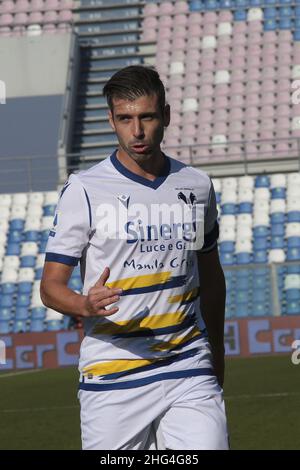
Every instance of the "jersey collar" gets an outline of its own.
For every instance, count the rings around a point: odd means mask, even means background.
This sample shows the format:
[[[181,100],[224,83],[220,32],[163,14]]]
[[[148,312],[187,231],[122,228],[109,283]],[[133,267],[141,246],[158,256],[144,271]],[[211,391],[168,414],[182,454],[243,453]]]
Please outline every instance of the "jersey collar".
[[[169,175],[170,171],[170,160],[164,153],[165,159],[165,164],[161,174],[152,181],[148,180],[148,179],[136,174],[128,169],[118,160],[117,156],[117,151],[116,149],[110,157],[111,162],[118,172],[119,172],[125,177],[150,188],[155,189],[159,188]]]

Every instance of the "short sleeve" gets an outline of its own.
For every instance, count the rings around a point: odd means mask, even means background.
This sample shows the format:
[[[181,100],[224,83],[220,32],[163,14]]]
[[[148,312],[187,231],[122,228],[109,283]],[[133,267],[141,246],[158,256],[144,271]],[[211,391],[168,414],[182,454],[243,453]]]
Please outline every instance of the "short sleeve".
[[[84,249],[88,243],[89,239],[91,218],[90,207],[88,196],[77,175],[71,175],[69,179],[65,184],[61,192],[60,198],[57,205],[53,223],[53,227],[50,231],[46,249],[46,261],[53,261],[58,262],[72,266],[76,266],[82,255]]]
[[[217,242],[219,235],[218,213],[217,209],[215,192],[212,181],[210,179],[210,186],[205,214],[204,227],[204,244],[199,253],[207,253],[213,250],[217,246]]]

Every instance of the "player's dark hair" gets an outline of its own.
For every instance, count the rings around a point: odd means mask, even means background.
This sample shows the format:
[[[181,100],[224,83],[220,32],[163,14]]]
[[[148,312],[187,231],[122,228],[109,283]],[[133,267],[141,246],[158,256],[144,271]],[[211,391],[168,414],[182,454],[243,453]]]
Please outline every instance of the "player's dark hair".
[[[113,111],[113,98],[117,98],[130,100],[134,100],[145,95],[149,96],[157,94],[159,106],[163,114],[165,106],[165,89],[157,71],[150,67],[137,65],[138,66],[129,66],[120,70],[113,75],[106,84],[103,89],[103,95],[106,97],[108,105],[111,111]]]

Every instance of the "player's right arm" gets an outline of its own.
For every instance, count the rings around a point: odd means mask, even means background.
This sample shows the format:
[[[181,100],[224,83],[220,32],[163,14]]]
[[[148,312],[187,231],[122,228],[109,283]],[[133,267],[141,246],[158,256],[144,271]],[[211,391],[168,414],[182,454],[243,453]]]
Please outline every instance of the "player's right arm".
[[[118,312],[118,307],[105,308],[119,300],[122,290],[108,288],[105,284],[109,276],[110,272],[108,267],[106,267],[99,279],[89,291],[87,295],[82,295],[77,293],[70,289],[67,285],[73,270],[73,267],[61,263],[51,262],[46,262],[44,268],[40,291],[42,300],[45,305],[61,313],[77,317],[108,316]]]
[[[113,307],[108,310],[104,309],[119,299],[120,290],[107,288],[105,284],[109,276],[109,268],[106,267],[97,282],[89,290],[87,295],[81,295],[71,290],[67,285],[74,268],[80,260],[85,249],[89,242],[92,230],[92,218],[90,202],[86,191],[77,175],[71,175],[63,189],[57,207],[53,227],[50,232],[46,250],[46,256],[40,291],[42,301],[47,306],[64,314],[82,317],[110,315],[118,311],[118,307]]]

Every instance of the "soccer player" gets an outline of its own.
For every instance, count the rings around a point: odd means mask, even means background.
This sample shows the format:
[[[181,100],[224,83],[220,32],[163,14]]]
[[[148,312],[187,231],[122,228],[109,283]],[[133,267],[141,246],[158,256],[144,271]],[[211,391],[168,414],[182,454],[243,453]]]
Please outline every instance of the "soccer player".
[[[214,190],[210,179],[204,172],[186,165],[164,154],[160,147],[164,132],[170,121],[170,106],[166,104],[164,87],[156,71],[145,66],[130,66],[119,71],[105,84],[104,91],[109,107],[109,121],[120,143],[114,153],[88,170],[71,175],[61,192],[53,227],[50,232],[40,294],[45,305],[84,321],[85,336],[81,345],[79,369],[80,373],[79,396],[81,408],[82,449],[228,449],[226,418],[223,397],[224,357],[224,325],[225,282],[217,251],[218,225]],[[70,290],[67,285],[73,269],[80,262],[83,285],[83,296]],[[205,237],[201,242],[201,229]]]

